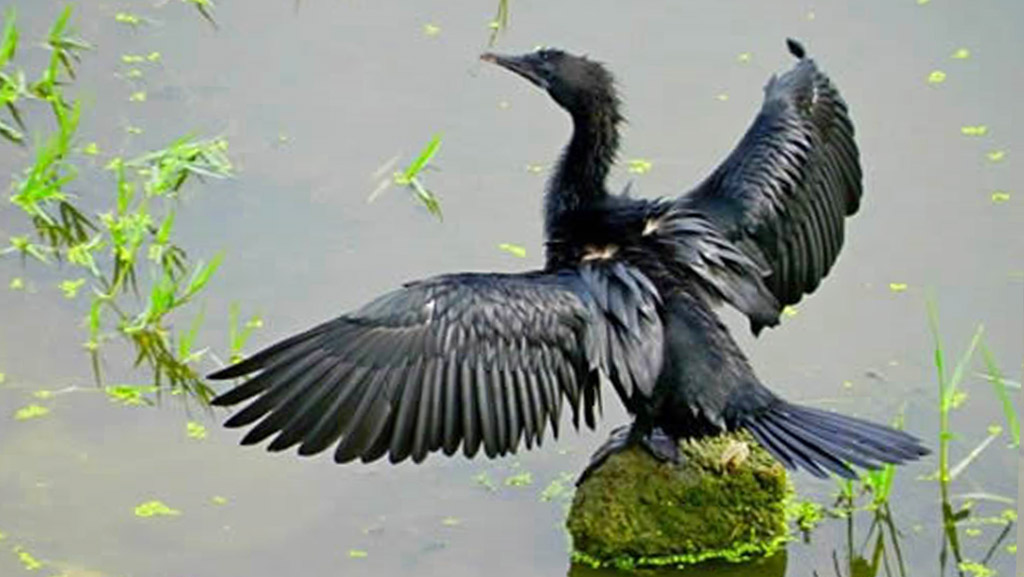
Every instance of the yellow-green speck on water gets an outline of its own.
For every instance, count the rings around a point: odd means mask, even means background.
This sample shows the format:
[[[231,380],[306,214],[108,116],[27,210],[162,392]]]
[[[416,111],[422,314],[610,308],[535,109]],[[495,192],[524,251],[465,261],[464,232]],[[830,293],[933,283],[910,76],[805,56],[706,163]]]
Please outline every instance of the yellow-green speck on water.
[[[524,258],[527,256],[527,252],[525,248],[519,245],[514,244],[510,243],[502,243],[497,246],[501,250],[519,258]]]
[[[888,285],[891,292],[898,293],[904,292],[908,290],[908,284],[899,282],[892,282]]]
[[[13,551],[17,556],[24,569],[28,571],[36,571],[45,565],[37,559],[21,546],[19,545],[13,548]]]
[[[86,281],[83,277],[79,279],[71,280],[65,280],[59,283],[58,287],[62,292],[65,298],[72,299],[76,297],[79,291]]]
[[[205,426],[195,421],[189,421],[186,425],[186,432],[188,437],[199,440],[207,438],[207,431]]]
[[[653,168],[653,164],[650,160],[642,159],[632,159],[628,161],[627,168],[628,172],[635,174],[645,174]]]
[[[349,557],[355,559],[360,559],[368,557],[368,552],[364,550],[354,549],[350,549],[348,553]]]
[[[993,150],[986,153],[986,157],[989,161],[994,162],[1000,162],[1004,160],[1006,155],[1006,150]]]
[[[936,84],[943,83],[946,79],[947,76],[945,72],[941,70],[933,70],[929,75],[927,80],[929,84]]]
[[[991,198],[992,202],[998,204],[1003,203],[1009,201],[1011,197],[1010,193],[1003,191],[996,191],[991,194]]]
[[[152,500],[137,505],[134,509],[134,515],[138,517],[145,518],[157,516],[177,516],[181,514],[180,511],[172,508],[158,500]]]
[[[986,135],[988,131],[988,127],[985,125],[966,125],[961,127],[961,134],[965,136],[982,136]]]
[[[522,487],[531,485],[533,482],[532,474],[529,472],[523,472],[507,477],[504,481],[504,485],[512,487]]]
[[[950,56],[954,59],[963,60],[970,58],[971,54],[970,50],[966,48],[959,48]]]
[[[19,421],[28,420],[44,416],[50,412],[49,408],[39,405],[31,404],[17,410],[14,414],[14,418]]]

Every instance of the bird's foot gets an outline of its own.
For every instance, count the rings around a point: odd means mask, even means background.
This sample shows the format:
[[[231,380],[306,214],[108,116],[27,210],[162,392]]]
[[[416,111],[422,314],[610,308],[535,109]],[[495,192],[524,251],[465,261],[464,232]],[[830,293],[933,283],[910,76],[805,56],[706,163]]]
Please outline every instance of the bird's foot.
[[[678,445],[678,441],[659,428],[654,428],[651,433],[640,438],[640,445],[653,457],[660,462],[676,465],[680,464],[682,460],[682,455]]]
[[[649,433],[645,435],[632,425],[625,425],[614,429],[608,439],[592,456],[590,461],[585,469],[577,479],[575,486],[579,486],[612,455],[627,449],[633,445],[638,444],[653,457],[660,462],[678,465],[683,459],[676,440],[659,428],[655,428]]]

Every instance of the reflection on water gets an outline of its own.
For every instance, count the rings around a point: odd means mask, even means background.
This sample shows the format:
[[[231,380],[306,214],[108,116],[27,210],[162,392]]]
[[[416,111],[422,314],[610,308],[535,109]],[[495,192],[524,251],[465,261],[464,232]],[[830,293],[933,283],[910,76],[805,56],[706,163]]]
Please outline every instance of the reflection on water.
[[[720,562],[706,563],[696,567],[685,568],[681,570],[673,568],[640,570],[636,574],[654,577],[665,577],[670,575],[676,577],[783,577],[787,570],[787,555],[784,550],[770,558],[748,563],[734,564]],[[611,569],[595,569],[584,565],[574,564],[569,568],[568,577],[611,577],[624,575],[622,571]]]
[[[112,154],[130,140],[148,150],[190,131],[227,137],[240,171],[236,181],[206,184],[187,197],[176,219],[190,254],[226,253],[224,265],[209,286],[203,343],[226,343],[230,302],[261,315],[267,325],[252,337],[252,349],[357,305],[405,280],[453,270],[515,270],[540,264],[539,200],[544,174],[528,168],[551,162],[568,133],[566,120],[529,87],[473,73],[498,3],[428,2],[405,4],[298,1],[216,4],[216,32],[188,4],[163,3],[146,26],[126,28],[106,3],[78,5],[78,34],[98,47],[84,55],[75,89],[85,101],[81,135]],[[558,3],[510,2],[509,26],[495,41],[510,52],[546,43],[589,53],[616,71],[629,110],[623,161],[644,158],[650,169],[634,176],[621,167],[615,188],[635,177],[635,193],[653,196],[681,193],[731,148],[756,109],[767,75],[787,64],[781,39],[800,36],[840,85],[850,103],[864,155],[867,194],[835,271],[783,326],[757,340],[737,335],[761,375],[785,396],[886,422],[906,405],[907,429],[937,439],[932,366],[922,301],[925,289],[933,289],[950,339],[963,342],[979,321],[1004,368],[1019,360],[1024,212],[1018,190],[1024,117],[1016,113],[1024,80],[1014,58],[1024,52],[1024,3],[918,3],[880,0],[812,6],[804,2],[606,3],[578,1]],[[223,415],[186,414],[171,397],[157,408],[115,406],[99,391],[91,392],[79,323],[88,311],[55,293],[63,274],[0,263],[0,484],[0,576],[66,571],[71,575],[324,575],[612,575],[568,564],[561,504],[540,501],[543,490],[565,472],[580,470],[591,452],[624,417],[618,407],[608,406],[600,431],[566,435],[542,449],[503,461],[428,460],[422,467],[350,466],[238,448],[236,435],[217,427]],[[756,566],[700,568],[683,574],[827,576],[969,575],[976,562],[1007,575],[1014,573],[1009,521],[994,522],[1015,505],[977,497],[1012,495],[1017,459],[1000,438],[957,481],[976,497],[941,501],[930,461],[899,470],[889,509],[825,521],[806,542]],[[430,183],[445,204],[443,225],[393,189],[367,205],[374,169],[391,157],[410,158],[438,131],[445,141]],[[1003,415],[981,379],[964,382],[969,397],[956,414],[955,452],[967,453]],[[151,99],[133,103],[134,88],[115,75],[123,54],[163,54],[142,81]],[[44,35],[59,6],[15,0],[26,39]],[[802,497],[829,503],[834,486],[801,476],[793,478]],[[3,148],[0,174],[13,174],[31,161],[29,151]],[[128,359],[110,358],[106,367],[112,383],[136,383]],[[157,499],[182,514],[136,518],[134,508]],[[9,207],[0,207],[0,238],[22,231]],[[25,42],[17,58],[44,65],[50,54]],[[50,411],[36,418],[15,421],[14,412],[34,404]],[[207,425],[205,440],[188,436],[189,419]],[[33,393],[72,386],[82,390],[41,399]],[[76,193],[108,189],[108,183],[85,180]],[[525,260],[498,249],[504,243],[526,248]],[[960,127],[985,124],[986,135],[963,135]],[[524,471],[532,474],[532,484],[504,484]],[[495,481],[493,492],[473,480],[482,472]],[[5,290],[16,276],[32,290]],[[928,83],[933,71],[943,70],[943,83]],[[428,22],[441,31],[430,37],[421,31]],[[30,573],[29,558],[44,565]]]

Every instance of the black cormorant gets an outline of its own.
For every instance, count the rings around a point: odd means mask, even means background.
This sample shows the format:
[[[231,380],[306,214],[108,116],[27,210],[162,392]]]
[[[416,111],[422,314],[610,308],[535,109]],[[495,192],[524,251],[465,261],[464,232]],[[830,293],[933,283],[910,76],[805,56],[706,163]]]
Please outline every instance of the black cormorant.
[[[482,59],[513,71],[544,90],[573,118],[573,133],[549,181],[544,205],[547,258],[544,269],[514,274],[466,273],[439,276],[410,283],[358,309],[282,341],[209,376],[218,380],[260,373],[213,400],[218,406],[252,401],[225,423],[231,428],[255,424],[241,442],[252,445],[273,436],[268,450],[280,451],[297,445],[299,455],[317,454],[333,446],[336,462],[423,459],[432,452],[501,455],[541,443],[548,424],[557,436],[562,410],[567,405],[577,429],[581,419],[593,429],[603,387],[610,385],[635,419],[629,427],[620,428],[594,456],[588,471],[613,452],[637,442],[660,460],[678,461],[677,439],[745,428],[784,465],[820,475],[856,476],[850,465],[869,468],[915,459],[929,452],[913,436],[882,425],[784,401],[762,385],[713,309],[725,302],[748,316],[753,332],[778,324],[782,308],[814,290],[836,260],[843,241],[844,219],[857,211],[862,192],[858,151],[846,105],[834,86],[797,42],[788,42],[796,66],[767,83],[762,109],[737,147],[703,182],[679,198],[648,200],[608,193],[606,179],[618,146],[619,102],[610,73],[600,63],[551,48],[519,56],[483,55]]]

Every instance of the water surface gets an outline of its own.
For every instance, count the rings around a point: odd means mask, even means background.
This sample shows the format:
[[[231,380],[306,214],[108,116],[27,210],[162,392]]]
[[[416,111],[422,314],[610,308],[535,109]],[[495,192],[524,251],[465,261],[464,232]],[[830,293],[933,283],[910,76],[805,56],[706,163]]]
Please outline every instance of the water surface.
[[[187,132],[226,136],[239,170],[237,179],[190,187],[177,221],[186,246],[196,258],[224,250],[227,260],[207,292],[204,340],[223,352],[230,301],[266,319],[250,346],[263,345],[356,306],[408,279],[455,270],[518,270],[541,265],[540,196],[545,175],[527,167],[552,163],[569,130],[568,119],[530,84],[479,62],[496,4],[465,2],[218,2],[215,31],[184,3],[131,7],[155,22],[135,30],[115,22],[116,3],[84,3],[76,7],[77,28],[97,49],[85,56],[74,91],[85,103],[81,138],[110,153],[158,147]],[[654,164],[647,174],[614,173],[616,188],[633,178],[638,195],[681,194],[726,155],[754,116],[768,75],[791,65],[782,39],[799,37],[841,88],[850,105],[863,155],[866,200],[850,224],[844,253],[823,286],[778,328],[754,340],[737,314],[724,313],[763,381],[791,399],[887,422],[904,409],[907,428],[936,444],[936,393],[924,299],[933,293],[950,350],[960,351],[978,323],[1005,371],[1018,381],[1024,352],[1024,192],[1021,188],[1024,118],[1019,113],[1024,5],[1010,0],[918,3],[888,0],[835,3],[532,1],[511,0],[511,25],[495,49],[518,53],[543,43],[590,54],[613,68],[627,107],[621,159],[645,158]],[[610,401],[598,432],[571,433],[537,451],[498,461],[431,458],[423,465],[334,465],[328,457],[305,459],[236,447],[240,434],[217,427],[225,413],[188,412],[175,398],[155,409],[118,407],[93,390],[80,324],[87,303],[64,301],[53,286],[62,274],[0,259],[0,287],[20,275],[33,290],[0,292],[0,461],[0,575],[29,574],[13,551],[16,546],[69,575],[193,576],[310,574],[593,575],[568,563],[562,501],[540,502],[540,492],[553,480],[581,469],[589,454],[626,415]],[[892,507],[907,575],[940,574],[941,512],[932,459],[899,470]],[[870,556],[869,514],[832,521],[759,570],[764,575],[834,575],[834,556],[847,571],[850,557]],[[443,134],[443,147],[425,181],[440,195],[446,220],[440,224],[397,187],[367,204],[377,168],[398,154],[407,163],[434,132]],[[985,381],[970,377],[968,402],[954,414],[954,460],[973,448],[1003,416]],[[1019,459],[1001,438],[958,481],[954,491],[1014,496]],[[128,103],[131,87],[116,75],[121,54],[151,51],[164,57],[145,77],[146,103]],[[40,38],[59,10],[58,3],[15,0],[25,40]],[[34,389],[86,388],[48,400],[49,416],[15,422],[12,411],[31,402]],[[799,474],[793,479],[800,494],[829,503],[836,485]],[[963,538],[970,559],[983,557],[1003,527],[979,526],[980,534]],[[138,382],[114,344],[105,367],[112,382]],[[136,518],[133,507],[156,498],[182,513],[172,517]],[[22,170],[31,155],[4,144],[0,175]],[[24,233],[22,215],[0,206],[0,234]],[[84,198],[111,190],[110,181],[96,175],[76,185]],[[1015,572],[1006,540],[988,564],[1005,576]],[[33,70],[47,55],[26,41],[18,61]],[[208,438],[190,439],[184,429],[189,418],[207,424]],[[1013,505],[978,502],[976,516],[992,516]],[[509,488],[504,479],[528,471],[533,484]],[[523,245],[526,260],[498,250],[500,242]],[[962,136],[963,125],[987,125],[985,137]],[[933,69],[948,73],[941,85],[926,82]],[[1009,201],[993,203],[993,191],[1009,191]],[[950,58],[962,46],[972,53],[965,61]],[[498,486],[491,492],[478,479],[482,472]],[[142,136],[126,136],[127,125],[144,127]],[[1001,163],[986,158],[993,150],[1007,151]]]

